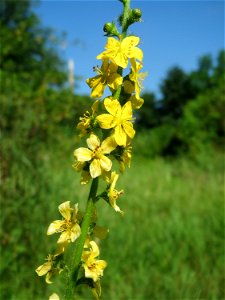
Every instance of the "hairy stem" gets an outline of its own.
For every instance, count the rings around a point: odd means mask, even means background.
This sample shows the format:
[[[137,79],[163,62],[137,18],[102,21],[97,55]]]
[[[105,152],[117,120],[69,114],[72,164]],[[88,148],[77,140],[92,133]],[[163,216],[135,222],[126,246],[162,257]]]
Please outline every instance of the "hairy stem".
[[[125,38],[127,33],[128,26],[128,22],[130,7],[130,0],[125,0],[124,3],[123,19],[122,24],[122,38]]]

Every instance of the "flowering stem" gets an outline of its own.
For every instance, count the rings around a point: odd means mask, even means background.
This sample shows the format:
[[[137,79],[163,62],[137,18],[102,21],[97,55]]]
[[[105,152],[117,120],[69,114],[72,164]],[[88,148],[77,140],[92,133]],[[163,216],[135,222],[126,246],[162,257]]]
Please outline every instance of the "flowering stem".
[[[96,179],[93,179],[89,195],[87,202],[86,211],[82,222],[81,229],[81,234],[77,241],[75,250],[74,255],[72,258],[71,271],[69,280],[70,282],[66,292],[66,300],[70,300],[74,298],[74,294],[76,286],[76,283],[81,263],[81,259],[84,246],[88,231],[94,211],[97,192],[98,186],[98,178],[94,178]]]

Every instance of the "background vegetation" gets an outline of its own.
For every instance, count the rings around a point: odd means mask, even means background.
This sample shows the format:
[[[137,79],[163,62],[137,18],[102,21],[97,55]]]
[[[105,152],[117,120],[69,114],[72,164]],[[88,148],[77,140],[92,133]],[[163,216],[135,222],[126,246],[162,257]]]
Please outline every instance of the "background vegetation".
[[[121,198],[120,206],[126,212],[123,219],[104,203],[99,204],[99,218],[103,225],[110,228],[109,237],[102,242],[102,258],[106,259],[109,266],[102,281],[103,299],[224,299],[225,276],[224,271],[224,224],[223,177],[224,169],[222,152],[224,144],[224,80],[225,52],[221,49],[216,59],[207,54],[200,58],[197,70],[187,73],[177,66],[170,69],[162,82],[160,99],[150,92],[143,95],[145,102],[144,107],[136,116],[136,127],[138,132],[134,146],[134,159],[130,170],[121,177],[120,184],[127,194]],[[19,2],[8,0],[1,0],[0,5],[1,50],[0,65],[1,87],[1,116],[0,120],[2,144],[0,151],[1,167],[1,225],[0,229],[1,259],[1,299],[23,300],[28,299],[46,299],[54,291],[63,294],[62,284],[58,279],[55,286],[47,286],[44,281],[35,274],[34,269],[42,263],[45,257],[54,247],[55,239],[46,237],[46,229],[50,222],[56,218],[57,206],[64,201],[79,202],[84,210],[88,190],[79,186],[79,174],[75,173],[71,167],[73,160],[72,153],[79,141],[75,132],[75,126],[79,117],[91,104],[89,97],[74,95],[68,86],[64,64],[57,52],[58,38],[52,38],[54,32],[43,27],[37,17],[32,11],[29,0]],[[77,299],[90,299],[90,294],[81,289]]]

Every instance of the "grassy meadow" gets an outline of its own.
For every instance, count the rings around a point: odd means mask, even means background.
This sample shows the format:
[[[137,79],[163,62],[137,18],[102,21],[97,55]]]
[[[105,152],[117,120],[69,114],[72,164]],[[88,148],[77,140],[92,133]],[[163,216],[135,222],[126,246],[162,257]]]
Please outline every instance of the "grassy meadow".
[[[101,200],[98,204],[99,225],[109,228],[109,236],[101,242],[101,258],[108,262],[102,281],[103,299],[121,300],[126,299],[224,299],[224,213],[223,190],[223,158],[221,154],[202,156],[194,161],[185,157],[172,160],[160,158],[151,159],[142,154],[142,140],[137,136],[131,168],[121,177],[117,187],[125,190],[125,194],[120,199],[118,204],[125,213],[124,218]],[[57,206],[64,201],[79,202],[80,207],[84,210],[89,188],[79,185],[79,176],[71,166],[73,162],[72,153],[77,141],[65,135],[64,140],[55,144],[39,144],[37,151],[37,166],[30,164],[25,153],[18,153],[18,161],[12,161],[14,176],[3,184],[8,191],[8,198],[2,201],[2,220],[1,283],[2,299],[22,300],[31,299],[38,300],[47,299],[53,291],[63,296],[63,272],[53,285],[46,285],[43,278],[37,276],[34,270],[54,248],[57,236],[46,237],[46,231],[49,223],[59,217]],[[92,299],[91,293],[85,288],[81,289],[76,299]],[[24,198],[17,198],[17,190],[24,188]]]

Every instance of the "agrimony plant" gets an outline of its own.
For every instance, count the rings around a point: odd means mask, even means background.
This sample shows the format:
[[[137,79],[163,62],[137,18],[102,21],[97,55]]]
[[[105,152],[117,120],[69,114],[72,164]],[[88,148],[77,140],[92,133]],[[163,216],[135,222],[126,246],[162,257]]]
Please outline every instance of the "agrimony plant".
[[[143,52],[138,46],[140,38],[132,35],[128,36],[127,31],[130,25],[140,21],[141,13],[140,9],[130,9],[130,0],[121,0],[123,7],[123,13],[117,18],[121,29],[121,33],[114,22],[105,24],[103,29],[107,38],[105,50],[96,57],[101,61],[101,66],[94,67],[97,76],[85,80],[91,89],[91,96],[95,101],[90,109],[81,117],[77,127],[80,131],[80,137],[86,137],[86,145],[80,147],[74,151],[75,162],[73,166],[75,170],[81,173],[80,184],[85,185],[91,182],[90,190],[85,213],[81,214],[77,202],[72,208],[69,201],[62,203],[59,208],[62,219],[54,221],[49,225],[46,235],[59,234],[56,251],[47,257],[47,261],[36,269],[38,276],[45,276],[46,282],[50,284],[55,276],[64,272],[67,279],[64,298],[68,300],[74,299],[77,286],[83,284],[91,288],[93,295],[97,300],[101,295],[101,289],[100,280],[107,265],[106,261],[99,259],[100,251],[96,239],[103,239],[107,234],[107,230],[97,224],[96,202],[104,200],[118,213],[123,214],[117,203],[123,192],[116,189],[116,185],[119,178],[118,169],[122,174],[130,165],[132,154],[132,140],[135,136],[134,123],[134,110],[139,109],[144,102],[140,95],[142,87],[142,82],[147,73],[141,73],[143,57]],[[105,190],[98,192],[98,181],[102,179],[105,183]],[[103,99],[104,90],[108,87],[111,94]],[[69,248],[72,253],[68,262],[65,258]],[[58,294],[52,294],[49,299],[59,299]],[[127,68],[129,72],[125,75],[122,74]]]

